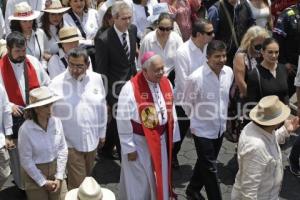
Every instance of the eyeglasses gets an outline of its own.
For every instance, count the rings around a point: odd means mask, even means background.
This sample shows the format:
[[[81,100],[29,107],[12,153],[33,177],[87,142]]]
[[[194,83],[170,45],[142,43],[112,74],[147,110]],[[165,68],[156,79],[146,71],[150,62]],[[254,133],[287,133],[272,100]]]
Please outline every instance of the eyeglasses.
[[[158,27],[160,31],[165,31],[165,32],[173,30],[173,27],[164,27],[160,26]]]
[[[132,16],[128,16],[130,17],[125,17],[121,18],[121,20],[126,21],[127,20],[131,20]]]
[[[253,47],[256,51],[260,51],[262,48],[262,44],[256,44],[258,45],[254,45]]]
[[[202,32],[205,34],[209,36],[213,35],[214,33],[214,31],[209,31],[211,32]]]
[[[82,64],[77,64],[70,62],[69,63],[69,68],[72,69],[84,70],[86,67],[86,65]]]

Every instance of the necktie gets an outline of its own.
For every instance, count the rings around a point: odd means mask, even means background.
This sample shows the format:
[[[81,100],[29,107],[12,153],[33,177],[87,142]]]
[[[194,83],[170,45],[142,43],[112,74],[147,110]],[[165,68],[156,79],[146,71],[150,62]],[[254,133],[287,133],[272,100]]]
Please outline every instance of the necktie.
[[[129,61],[130,59],[130,57],[129,48],[127,43],[126,36],[128,34],[124,33],[122,35],[123,43],[123,47],[125,51],[126,55],[128,59]]]
[[[150,16],[150,15],[148,11],[148,7],[146,6],[144,6],[146,17]]]

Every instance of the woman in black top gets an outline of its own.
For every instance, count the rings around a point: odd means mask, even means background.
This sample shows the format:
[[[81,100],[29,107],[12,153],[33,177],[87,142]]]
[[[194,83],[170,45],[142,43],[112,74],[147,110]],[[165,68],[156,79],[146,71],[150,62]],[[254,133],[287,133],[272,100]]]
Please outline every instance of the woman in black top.
[[[267,38],[262,45],[262,54],[263,60],[257,67],[257,68],[251,71],[248,76],[247,96],[248,102],[252,102],[255,103],[259,101],[262,97],[270,95],[277,95],[281,101],[288,105],[289,101],[288,90],[288,85],[287,80],[288,74],[286,69],[284,65],[278,63],[279,46],[276,40],[272,38]]]

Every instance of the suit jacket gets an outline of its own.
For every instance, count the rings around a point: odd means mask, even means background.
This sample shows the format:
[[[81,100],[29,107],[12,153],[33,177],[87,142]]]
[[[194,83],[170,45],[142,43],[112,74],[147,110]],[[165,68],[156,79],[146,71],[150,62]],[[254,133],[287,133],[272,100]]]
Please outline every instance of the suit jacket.
[[[110,106],[117,102],[119,94],[122,88],[126,81],[130,80],[130,78],[136,74],[135,58],[136,52],[136,47],[137,29],[135,25],[131,25],[128,30],[129,35],[130,47],[130,59],[127,58],[126,53],[118,36],[114,28],[114,27],[109,28],[103,32],[99,31],[98,32],[95,38],[95,47],[96,51],[95,58],[96,61],[95,72],[99,73],[104,75],[104,85],[108,86],[107,97],[107,101]]]

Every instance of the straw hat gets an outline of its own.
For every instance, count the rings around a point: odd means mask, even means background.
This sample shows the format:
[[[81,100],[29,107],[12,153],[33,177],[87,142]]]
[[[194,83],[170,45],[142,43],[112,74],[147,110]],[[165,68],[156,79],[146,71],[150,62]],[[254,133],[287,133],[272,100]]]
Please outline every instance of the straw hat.
[[[289,117],[290,113],[290,108],[286,105],[281,102],[277,96],[273,95],[271,96],[267,96],[262,98],[256,106],[251,110],[249,115],[252,120],[258,124],[265,126],[271,126],[276,125],[281,123]]]
[[[100,186],[93,177],[86,177],[79,187],[80,188],[70,190],[66,195],[65,200],[79,200],[77,199],[84,200],[115,200],[115,196],[113,192],[108,189],[104,188],[101,188]]]
[[[61,0],[46,0],[44,12],[53,13],[61,13],[65,12],[71,8],[69,7],[63,7],[60,1]]]
[[[57,96],[52,93],[48,87],[42,86],[43,87],[36,88],[30,91],[29,96],[29,105],[24,109],[28,109],[45,105],[52,103],[62,98],[58,96]]]
[[[38,11],[32,10],[31,6],[26,2],[22,2],[15,5],[15,6],[13,15],[9,16],[8,19],[11,20],[23,20],[25,21],[29,20],[33,20],[39,17],[40,13],[40,11]]]
[[[85,39],[79,36],[79,35],[76,27],[64,27],[60,29],[58,34],[59,36],[59,42],[56,43],[66,43],[73,42],[81,40],[83,40]]]

